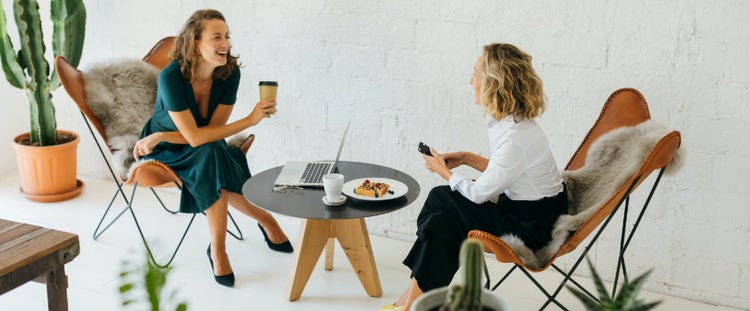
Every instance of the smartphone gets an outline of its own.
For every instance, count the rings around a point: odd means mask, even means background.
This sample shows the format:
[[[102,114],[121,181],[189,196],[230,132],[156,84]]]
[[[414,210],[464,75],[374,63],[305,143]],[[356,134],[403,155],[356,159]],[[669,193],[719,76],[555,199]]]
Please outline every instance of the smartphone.
[[[418,151],[423,154],[430,156],[432,156],[430,149],[431,148],[422,142],[420,142],[418,146]]]

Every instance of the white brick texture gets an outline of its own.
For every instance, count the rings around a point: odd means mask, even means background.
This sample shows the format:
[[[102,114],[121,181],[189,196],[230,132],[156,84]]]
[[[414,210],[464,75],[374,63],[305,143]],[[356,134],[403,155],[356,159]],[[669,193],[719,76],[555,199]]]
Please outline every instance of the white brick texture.
[[[483,45],[498,41],[513,43],[533,56],[534,66],[543,80],[550,107],[540,122],[548,132],[555,157],[561,169],[593,123],[608,95],[619,87],[637,87],[650,103],[652,117],[681,132],[687,155],[684,168],[678,175],[665,177],[626,256],[632,276],[653,267],[648,289],[721,305],[750,309],[750,215],[748,186],[750,146],[744,142],[750,130],[750,21],[750,2],[738,0],[716,1],[689,0],[681,1],[610,0],[516,1],[475,0],[459,1],[344,0],[172,1],[85,1],[89,12],[82,67],[117,58],[141,58],[159,38],[175,34],[195,9],[211,6],[226,13],[236,54],[241,56],[243,75],[234,118],[248,113],[258,99],[258,80],[279,80],[279,113],[252,130],[258,135],[249,157],[252,172],[259,172],[290,160],[333,158],[342,128],[350,118],[353,124],[342,158],[396,167],[418,179],[423,193],[415,203],[399,211],[367,220],[371,233],[406,240],[415,239],[416,218],[430,188],[446,182],[425,170],[415,146],[421,140],[440,151],[469,150],[487,155],[486,121],[474,101],[468,80]],[[2,81],[0,89],[5,105],[0,132],[6,141],[27,129],[28,110],[23,94]],[[62,89],[54,92],[59,126],[87,135],[77,110]],[[91,140],[85,136],[79,147],[79,174],[104,177],[104,168]],[[616,262],[612,255],[619,242],[613,231],[606,233],[591,255],[602,266]],[[15,160],[9,143],[4,143],[0,171],[15,171]],[[475,175],[471,170],[462,168],[460,172]]]

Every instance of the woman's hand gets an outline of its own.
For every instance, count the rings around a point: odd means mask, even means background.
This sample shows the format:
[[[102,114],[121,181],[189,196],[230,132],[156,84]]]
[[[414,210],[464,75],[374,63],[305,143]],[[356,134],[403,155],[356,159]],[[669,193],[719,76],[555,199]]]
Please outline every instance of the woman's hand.
[[[147,155],[152,153],[153,149],[160,141],[157,136],[160,133],[154,133],[142,139],[138,140],[135,145],[133,150],[133,154],[136,160],[139,160],[140,156]]]
[[[430,149],[432,156],[422,155],[425,160],[425,166],[429,171],[434,172],[438,174],[445,179],[448,180],[452,174],[449,167],[446,164],[446,160],[443,155],[439,154],[435,149],[431,148]],[[455,158],[453,161],[455,162]]]
[[[452,152],[450,153],[446,153],[442,155],[443,158],[448,169],[452,169],[465,164],[464,156],[464,152]]]
[[[247,117],[253,126],[258,123],[264,118],[268,118],[277,111],[276,108],[276,102],[275,98],[269,98],[271,99],[266,99],[258,102],[255,106],[251,113]]]

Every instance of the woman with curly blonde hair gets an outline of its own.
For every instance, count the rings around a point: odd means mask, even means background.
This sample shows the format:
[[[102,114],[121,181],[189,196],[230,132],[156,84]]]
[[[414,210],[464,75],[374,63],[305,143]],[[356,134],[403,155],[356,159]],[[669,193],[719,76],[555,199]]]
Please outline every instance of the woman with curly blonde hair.
[[[535,121],[546,109],[541,80],[533,69],[529,55],[510,44],[495,43],[484,47],[482,55],[477,59],[470,82],[473,87],[476,103],[482,107],[485,115],[489,115],[488,128],[490,152],[489,158],[465,151],[441,154],[430,148],[432,156],[423,155],[426,168],[448,181],[449,185],[435,187],[430,192],[418,217],[417,239],[403,263],[412,270],[410,286],[395,304],[386,306],[380,310],[408,310],[414,299],[425,291],[448,285],[459,267],[459,248],[470,230],[478,229],[500,236],[508,234],[515,235],[535,252],[551,240],[552,227],[559,216],[567,213],[567,195],[558,168],[551,152],[546,134]],[[477,178],[473,179],[450,170],[464,164],[481,172]]]

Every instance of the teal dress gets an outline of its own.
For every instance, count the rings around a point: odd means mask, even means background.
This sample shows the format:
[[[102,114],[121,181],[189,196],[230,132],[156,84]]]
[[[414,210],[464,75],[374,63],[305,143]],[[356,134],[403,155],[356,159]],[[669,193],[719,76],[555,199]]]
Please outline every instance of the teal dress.
[[[162,162],[171,168],[182,180],[183,184],[181,194],[180,211],[184,213],[198,213],[204,211],[220,198],[220,190],[224,189],[231,192],[240,193],[243,184],[251,176],[245,156],[238,147],[230,146],[223,139],[191,148],[190,144],[177,144],[162,142],[156,146],[151,154],[141,157],[145,159],[152,159]],[[157,132],[169,132],[178,131],[168,112],[177,112],[189,109],[193,116],[198,127],[207,126],[219,103],[229,105],[234,105],[240,78],[240,72],[237,68],[225,81],[214,79],[210,92],[207,118],[201,117],[191,84],[181,74],[179,61],[172,61],[159,73],[157,95],[153,115],[143,128],[141,138]]]

